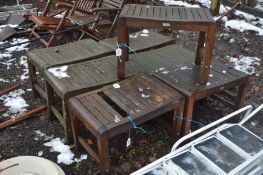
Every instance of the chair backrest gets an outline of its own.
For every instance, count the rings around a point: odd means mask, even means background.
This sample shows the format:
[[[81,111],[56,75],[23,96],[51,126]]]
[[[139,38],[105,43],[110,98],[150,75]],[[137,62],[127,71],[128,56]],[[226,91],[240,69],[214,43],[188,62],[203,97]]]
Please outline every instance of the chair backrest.
[[[103,8],[122,8],[124,4],[125,0],[102,0],[101,5],[100,7]]]
[[[83,14],[87,14],[85,15],[89,14],[90,10],[90,9],[94,8],[97,4],[96,2],[98,1],[95,0],[80,0],[76,3],[75,10]]]

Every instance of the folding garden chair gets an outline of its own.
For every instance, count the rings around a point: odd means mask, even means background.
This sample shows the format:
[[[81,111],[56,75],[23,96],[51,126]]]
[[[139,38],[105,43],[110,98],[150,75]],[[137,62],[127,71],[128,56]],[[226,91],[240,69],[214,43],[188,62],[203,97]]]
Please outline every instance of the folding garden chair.
[[[97,8],[94,8],[90,9],[91,14],[83,16],[80,16],[72,15],[67,18],[73,23],[82,26],[82,34],[80,38],[81,39],[84,34],[86,34],[92,38],[98,41],[99,40],[111,37],[117,21],[119,14],[119,13],[126,2],[126,0],[101,0],[99,3]],[[107,28],[107,33],[103,32],[103,28],[104,30],[106,26]],[[85,24],[89,24],[87,23],[92,23],[91,25],[85,26]]]
[[[65,18],[69,15],[72,15],[76,13],[83,15],[92,14],[88,11],[92,8],[96,6],[96,1],[92,0],[80,0],[74,3],[72,3],[69,1],[63,0],[59,0],[56,4],[57,9],[60,9],[60,13],[62,16],[62,18],[58,18],[53,15],[48,14],[50,10],[49,10],[52,4],[52,0],[48,0],[48,2],[44,11],[43,16],[32,15],[28,17],[35,25],[33,29],[32,30],[31,36],[35,36],[36,38],[40,38],[38,31],[44,30],[48,31],[53,34],[56,33],[66,27],[70,27],[74,25],[69,21]],[[49,39],[48,41],[43,39],[39,39],[46,47],[50,47],[55,45],[55,40],[56,42],[57,35],[52,35]],[[56,15],[58,14],[57,12]]]

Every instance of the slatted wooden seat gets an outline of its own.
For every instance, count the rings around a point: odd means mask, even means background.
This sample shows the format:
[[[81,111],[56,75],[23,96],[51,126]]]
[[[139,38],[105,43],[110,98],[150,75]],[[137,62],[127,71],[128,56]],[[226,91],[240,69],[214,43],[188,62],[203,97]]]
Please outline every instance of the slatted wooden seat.
[[[83,147],[100,165],[102,174],[109,165],[109,152],[108,143],[110,138],[116,135],[124,132],[133,127],[127,116],[131,117],[134,122],[138,125],[157,117],[169,111],[174,110],[174,116],[172,121],[176,121],[175,117],[182,114],[184,103],[184,97],[179,93],[154,77],[147,75],[138,75],[119,82],[120,88],[116,89],[111,85],[74,97],[69,100],[69,107],[73,125],[74,137],[75,145],[78,147],[79,142]],[[80,127],[80,122],[96,137],[97,141],[98,153],[92,147],[87,144],[85,137],[81,134]],[[147,95],[147,97],[142,97],[142,94]],[[175,129],[176,123],[172,123]]]
[[[78,16],[72,15],[67,18],[73,23],[82,26],[82,29],[83,34],[87,34],[92,38],[96,40],[99,40],[107,38],[112,37],[113,31],[115,27],[119,14],[124,5],[124,4],[128,3],[128,0],[99,0],[98,3],[97,7],[95,8],[90,9],[91,14],[87,14],[81,17],[82,16]],[[104,27],[107,26],[110,28],[107,30],[107,34],[103,34],[100,30],[100,27]],[[91,22],[95,22],[87,26],[83,26],[84,25]]]
[[[64,127],[66,136],[70,136],[68,110],[68,105],[67,100],[71,97],[117,81],[119,80],[117,74],[117,60],[115,55],[99,59],[70,65],[68,67],[67,73],[69,77],[59,79],[47,70],[45,71],[48,96],[48,109],[50,117],[55,116],[60,120]],[[196,100],[215,94],[229,88],[239,86],[239,94],[243,94],[242,96],[238,96],[234,102],[238,105],[242,105],[246,91],[246,87],[248,76],[238,71],[229,68],[215,60],[213,68],[210,73],[216,75],[210,78],[211,85],[209,86],[198,84],[197,73],[193,77],[191,73],[185,74],[181,71],[174,71],[172,76],[175,78],[180,77],[181,81],[180,82],[185,89],[183,92],[188,91],[192,88],[195,87],[196,92],[191,96],[187,96],[187,98],[194,98]],[[150,73],[163,72],[164,76],[167,74],[166,69],[174,70],[179,65],[188,66],[193,66],[193,62],[194,54],[188,50],[187,50],[175,45],[171,45],[158,49],[132,55],[130,57],[126,64],[126,77],[129,77],[138,73],[143,72]],[[62,109],[64,113],[59,113],[56,106],[55,107],[54,96],[55,91],[57,93],[63,102]],[[187,104],[186,105],[188,113],[185,113],[186,117],[191,118],[191,113],[193,109],[193,102],[191,105]],[[178,83],[174,80],[169,83],[178,90],[182,89],[177,87]],[[189,131],[189,126],[185,131],[185,133]],[[196,66],[196,69],[200,69],[200,66]],[[224,69],[227,73],[225,74],[222,72]]]
[[[30,81],[33,93],[36,95],[39,93],[42,97],[46,98],[46,94],[44,90],[38,84],[36,74],[36,70],[43,72],[47,68],[61,65],[65,65],[94,59],[109,55],[113,55],[115,53],[117,38],[111,38],[109,39],[102,40],[98,43],[93,40],[89,39],[82,40],[59,46],[54,47],[35,50],[28,53],[28,60],[30,76]],[[171,38],[158,33],[151,30],[149,30],[148,36],[141,36],[142,32],[141,31],[131,34],[138,37],[130,39],[130,47],[131,48],[138,53],[144,51],[152,49],[157,48],[174,43],[175,41]]]
[[[173,7],[161,6],[154,6],[135,4],[126,4],[123,8],[119,17],[118,24],[118,42],[120,43],[129,44],[129,30],[132,28],[142,28],[168,29],[183,30],[194,31],[199,32],[199,38],[195,60],[195,65],[202,65],[201,69],[200,78],[200,83],[205,83],[208,81],[213,47],[215,39],[216,29],[216,24],[213,18],[208,9],[202,8]],[[128,60],[129,56],[127,50],[124,46],[122,49],[122,54],[118,63],[118,68],[119,70],[118,74],[119,78],[124,78],[125,68],[125,60]]]

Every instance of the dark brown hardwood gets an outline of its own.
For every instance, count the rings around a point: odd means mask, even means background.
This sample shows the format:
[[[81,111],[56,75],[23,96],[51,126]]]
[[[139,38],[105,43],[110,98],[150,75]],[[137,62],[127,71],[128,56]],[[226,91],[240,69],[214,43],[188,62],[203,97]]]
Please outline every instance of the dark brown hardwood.
[[[127,116],[128,116],[138,125],[157,117],[169,111],[174,110],[172,117],[174,132],[176,128],[176,116],[182,116],[184,101],[184,97],[175,90],[159,80],[155,77],[143,74],[145,75],[137,75],[119,82],[120,88],[114,88],[113,85],[109,85],[97,90],[82,94],[78,96],[74,97],[69,100],[69,112],[71,116],[75,145],[81,144],[83,147],[100,165],[102,174],[110,165],[109,158],[108,143],[110,138],[116,135],[124,132],[133,127],[130,120]],[[98,151],[94,150],[86,141],[80,130],[80,123],[96,137],[97,143]]]
[[[129,45],[129,36],[128,38],[130,28],[147,28],[170,29],[194,31],[199,32],[199,40],[197,48],[196,59],[195,63],[202,66],[202,69],[200,69],[200,82],[205,83],[208,81],[211,62],[212,52],[215,38],[216,30],[216,24],[211,15],[208,9],[202,8],[169,7],[165,6],[154,6],[134,4],[126,4],[122,10],[118,20],[118,42],[124,44]],[[122,47],[122,54],[120,57],[118,64],[118,76],[121,80],[125,77],[125,60],[127,61],[129,56],[127,47]]]

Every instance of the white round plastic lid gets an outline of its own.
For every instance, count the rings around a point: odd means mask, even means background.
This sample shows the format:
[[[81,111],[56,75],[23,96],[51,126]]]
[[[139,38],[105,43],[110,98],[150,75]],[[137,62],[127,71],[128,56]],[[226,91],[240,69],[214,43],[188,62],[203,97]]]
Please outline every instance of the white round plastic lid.
[[[6,168],[7,167],[18,163],[18,165],[7,169],[2,172],[1,171],[1,175],[65,175],[65,174],[61,168],[56,164],[52,162],[51,161],[40,157],[32,156],[18,156],[20,157],[16,157],[5,160],[1,162],[0,163],[0,169]]]

